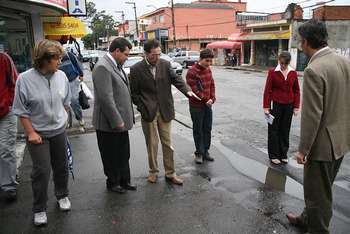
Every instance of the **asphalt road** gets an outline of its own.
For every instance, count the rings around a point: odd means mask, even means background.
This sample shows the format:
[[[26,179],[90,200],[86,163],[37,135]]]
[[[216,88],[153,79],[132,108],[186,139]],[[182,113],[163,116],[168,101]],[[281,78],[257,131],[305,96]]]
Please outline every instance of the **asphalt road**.
[[[53,195],[53,186],[50,182],[48,209],[49,224],[42,228],[37,228],[32,225],[31,203],[32,199],[30,178],[31,164],[30,159],[26,150],[23,164],[20,169],[19,200],[13,204],[0,203],[0,233],[157,233],[302,233],[286,221],[285,214],[290,211],[301,212],[303,208],[302,167],[298,166],[292,156],[297,148],[299,136],[299,117],[294,118],[291,133],[291,147],[289,155],[291,162],[286,166],[277,167],[270,165],[266,152],[266,142],[267,128],[261,106],[265,74],[228,70],[221,68],[213,68],[217,91],[217,101],[214,106],[213,142],[210,154],[215,158],[215,162],[197,166],[193,161],[194,148],[187,99],[174,89],[176,116],[177,121],[173,121],[173,140],[177,173],[185,179],[184,187],[172,186],[164,181],[162,168],[159,182],[154,185],[147,183],[147,156],[139,120],[130,132],[131,150],[130,162],[133,182],[138,185],[138,190],[124,195],[118,195],[107,191],[94,133],[74,135],[70,136],[74,158],[75,181],[70,180],[70,196],[72,203],[72,211],[67,213],[59,212]],[[331,223],[332,233],[350,233],[349,174],[349,159],[345,159],[334,187],[334,217]],[[86,123],[91,127],[91,108],[84,112]],[[87,69],[85,79],[88,86],[92,87],[91,74]],[[161,167],[161,154],[160,150],[159,163]]]

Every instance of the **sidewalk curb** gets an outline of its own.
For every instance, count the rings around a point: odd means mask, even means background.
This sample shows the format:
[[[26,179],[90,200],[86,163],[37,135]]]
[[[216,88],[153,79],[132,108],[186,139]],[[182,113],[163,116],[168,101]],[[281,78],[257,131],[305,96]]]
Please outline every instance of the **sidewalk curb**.
[[[256,72],[263,73],[268,72],[268,70],[258,69],[247,67],[241,67],[243,66],[238,67],[234,67],[224,66],[224,69],[231,70],[239,70],[243,71]],[[303,77],[304,75],[304,73],[299,71],[297,71],[298,77]]]

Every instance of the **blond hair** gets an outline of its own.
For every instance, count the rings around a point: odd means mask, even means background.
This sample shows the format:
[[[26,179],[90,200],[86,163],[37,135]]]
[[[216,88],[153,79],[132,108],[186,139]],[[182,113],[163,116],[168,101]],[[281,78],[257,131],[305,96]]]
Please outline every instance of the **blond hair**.
[[[58,59],[58,58],[63,56],[64,52],[63,48],[59,42],[50,40],[44,39],[37,44],[34,49],[33,59],[34,61],[32,66],[36,69],[41,69],[43,66],[45,61],[49,62],[52,59]]]

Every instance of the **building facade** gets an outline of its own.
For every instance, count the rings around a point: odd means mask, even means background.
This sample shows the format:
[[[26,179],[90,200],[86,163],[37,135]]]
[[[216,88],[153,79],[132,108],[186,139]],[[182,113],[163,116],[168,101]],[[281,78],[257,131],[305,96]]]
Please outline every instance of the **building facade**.
[[[277,65],[278,61],[278,55],[283,51],[289,51],[292,56],[291,65],[298,70],[303,70],[307,64],[307,58],[301,51],[297,49],[297,29],[300,24],[303,23],[303,11],[301,7],[295,4],[291,4],[287,7],[286,12],[270,14],[265,16],[253,17],[251,16],[247,18],[247,22],[240,20],[241,28],[241,34],[234,38],[229,39],[243,42],[241,50],[241,64],[250,65],[254,65],[266,67],[273,67]]]
[[[325,21],[329,37],[328,43],[330,47],[335,49],[337,53],[346,57],[350,59],[350,5],[346,6],[323,6],[318,8],[314,10],[313,14],[313,18]]]
[[[228,36],[240,30],[236,26],[234,14],[238,11],[246,11],[246,3],[241,1],[235,2],[222,0],[220,1],[196,1],[189,4],[174,4],[173,8],[175,25],[175,38],[174,35],[174,30],[172,18],[172,7],[163,7],[140,17],[139,22],[143,33],[143,37],[145,40],[154,38],[160,40],[164,51],[167,51],[175,46],[182,49],[199,51],[201,48],[205,48],[208,43],[219,40],[227,40]]]

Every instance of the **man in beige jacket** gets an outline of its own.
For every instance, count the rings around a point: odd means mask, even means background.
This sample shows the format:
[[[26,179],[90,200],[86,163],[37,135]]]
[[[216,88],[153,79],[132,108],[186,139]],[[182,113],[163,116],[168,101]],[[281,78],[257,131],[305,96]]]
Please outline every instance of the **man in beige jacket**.
[[[324,23],[316,20],[310,20],[299,27],[300,45],[303,51],[310,59],[309,63],[304,72],[303,95],[302,99],[301,128],[299,151],[296,156],[298,164],[304,164],[304,197],[306,206],[303,212],[299,217],[291,213],[287,214],[287,217],[291,223],[298,226],[302,226],[308,229],[309,233],[329,233],[329,225],[332,215],[332,186],[341,164],[344,155],[350,151],[350,100],[348,94],[350,87],[350,61],[345,58],[334,53],[327,45],[328,34]]]

